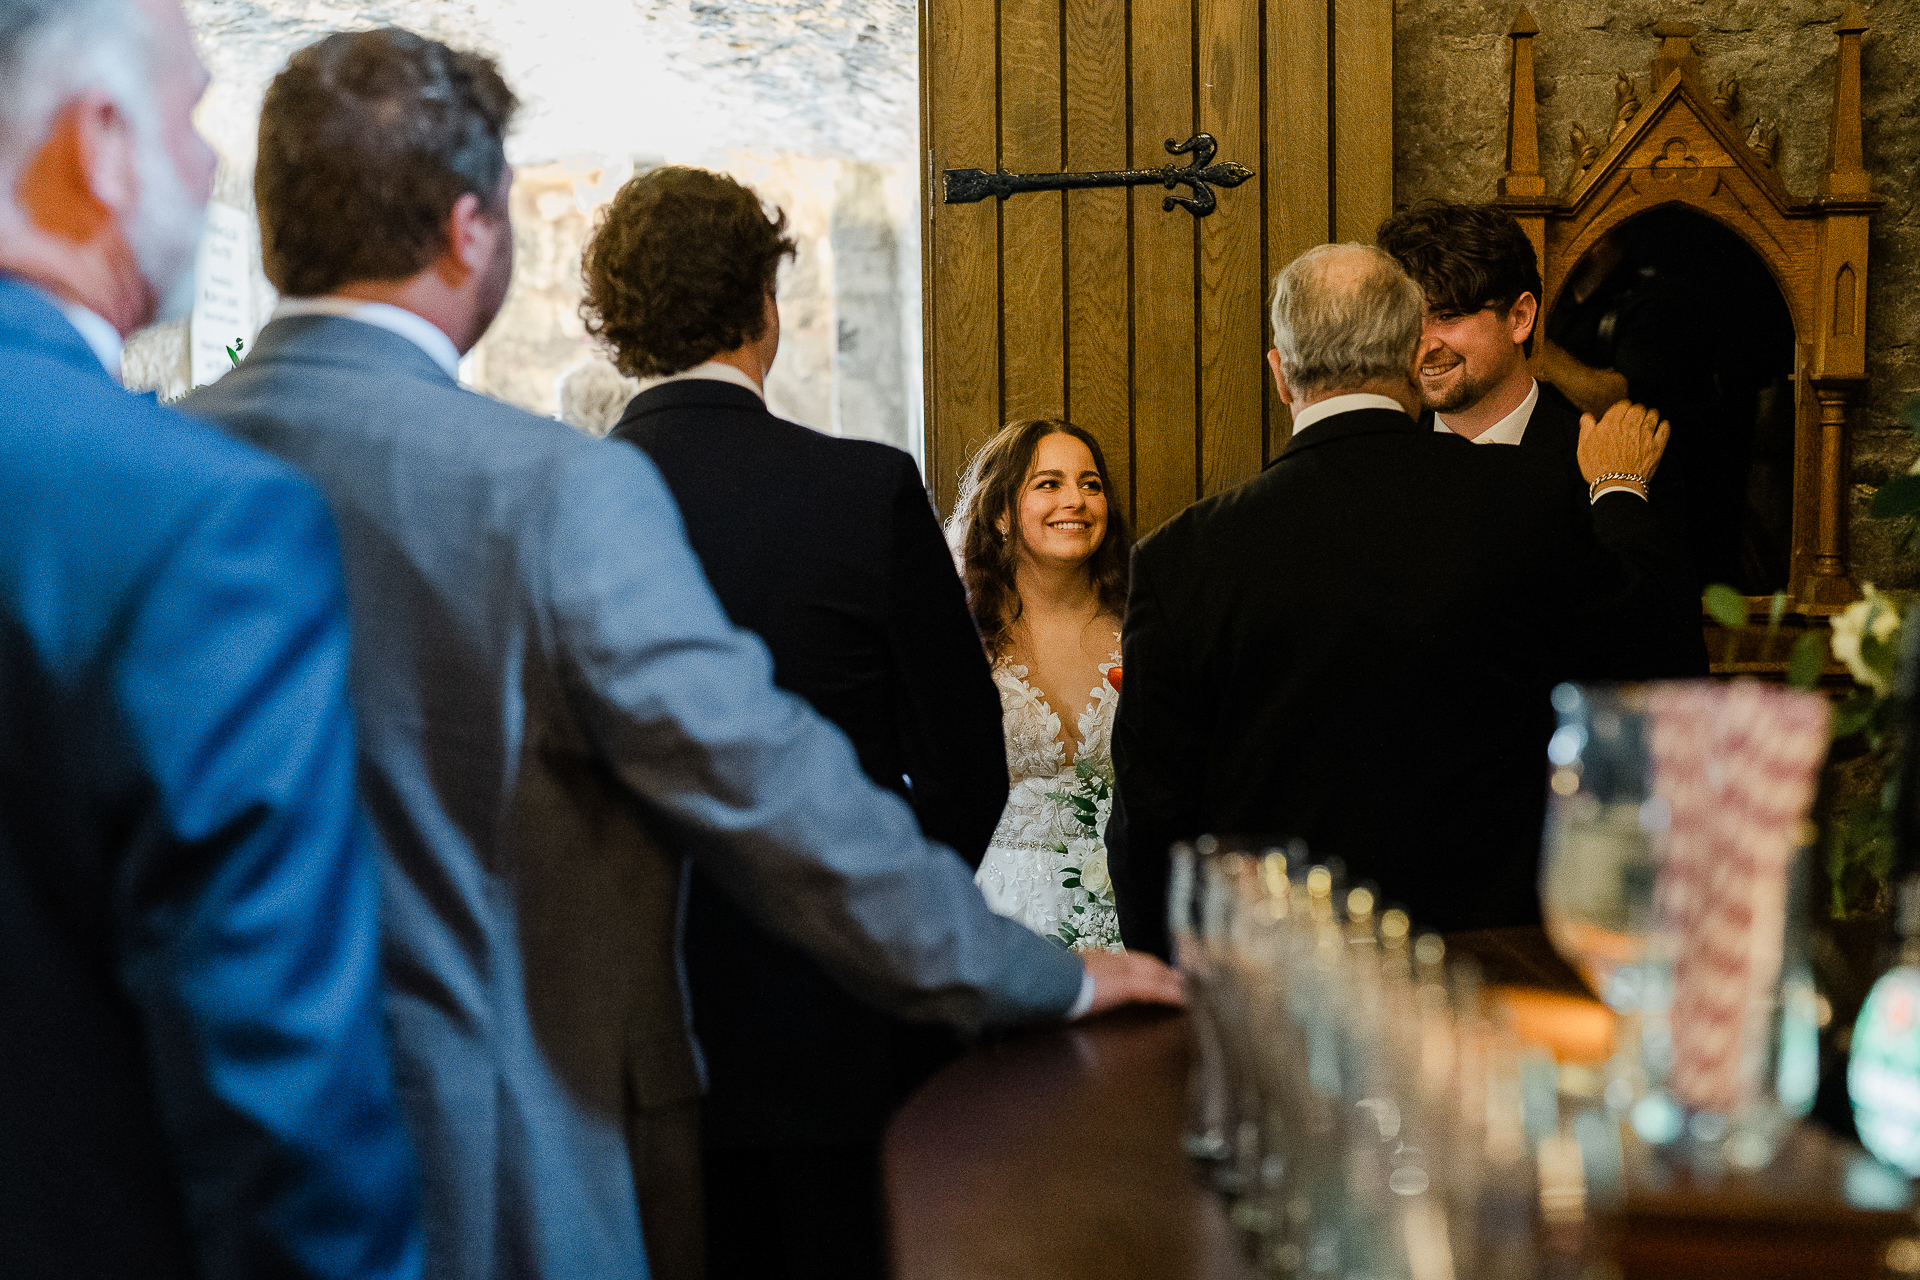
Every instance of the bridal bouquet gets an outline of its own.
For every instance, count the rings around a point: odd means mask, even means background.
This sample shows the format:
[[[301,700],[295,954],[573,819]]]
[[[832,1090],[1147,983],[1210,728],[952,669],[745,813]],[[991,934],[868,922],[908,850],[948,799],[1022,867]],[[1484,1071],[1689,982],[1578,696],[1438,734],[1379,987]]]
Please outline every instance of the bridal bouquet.
[[[1075,783],[1065,792],[1049,792],[1047,797],[1061,806],[1067,830],[1075,832],[1052,848],[1063,858],[1062,884],[1069,892],[1071,917],[1063,920],[1055,939],[1075,951],[1100,950],[1115,952],[1122,950],[1103,836],[1112,801],[1112,777],[1089,760],[1082,760],[1075,767]]]

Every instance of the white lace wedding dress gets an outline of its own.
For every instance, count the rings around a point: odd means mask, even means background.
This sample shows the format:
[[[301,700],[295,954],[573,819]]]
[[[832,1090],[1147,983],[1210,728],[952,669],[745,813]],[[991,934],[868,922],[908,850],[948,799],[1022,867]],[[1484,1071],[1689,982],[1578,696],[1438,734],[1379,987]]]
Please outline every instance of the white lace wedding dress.
[[[1092,672],[1096,680],[1077,721],[1080,745],[1075,752],[1061,734],[1061,719],[1027,678],[1028,668],[1001,657],[991,671],[1000,694],[1011,788],[1008,802],[975,879],[995,912],[1018,920],[1041,935],[1057,939],[1065,922],[1077,933],[1117,937],[1110,908],[1093,901],[1092,889],[1106,890],[1105,853],[1099,837],[1103,837],[1111,800],[1097,803],[1096,834],[1090,836],[1065,805],[1049,797],[1049,793],[1087,792],[1075,769],[1083,761],[1100,781],[1100,792],[1111,794],[1110,736],[1119,695],[1104,673],[1120,663],[1117,632],[1111,657]],[[1066,867],[1082,868],[1086,888],[1076,889],[1063,884]]]

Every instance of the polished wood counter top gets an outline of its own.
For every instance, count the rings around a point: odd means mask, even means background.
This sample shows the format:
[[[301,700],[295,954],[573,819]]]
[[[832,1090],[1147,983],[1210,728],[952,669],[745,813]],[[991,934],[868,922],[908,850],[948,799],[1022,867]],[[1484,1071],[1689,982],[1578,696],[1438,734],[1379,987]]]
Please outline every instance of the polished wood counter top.
[[[1219,1200],[1197,1180],[1181,1146],[1192,1045],[1185,1014],[1131,1010],[1072,1028],[1019,1034],[979,1048],[935,1077],[910,1100],[889,1129],[884,1158],[897,1280],[1029,1280],[1198,1280],[1253,1280]]]
[[[1182,1148],[1192,1050],[1189,1020],[1183,1013],[1131,1011],[1070,1028],[1021,1033],[984,1045],[940,1073],[909,1101],[888,1131],[884,1160],[897,1280],[1250,1280],[1258,1274],[1245,1259],[1221,1201],[1198,1179]],[[1733,1174],[1707,1181],[1665,1169],[1645,1151],[1631,1152],[1628,1200],[1595,1234],[1623,1280],[1867,1280],[1920,1273],[1920,1237],[1905,1181],[1822,1129],[1805,1125],[1763,1174]]]

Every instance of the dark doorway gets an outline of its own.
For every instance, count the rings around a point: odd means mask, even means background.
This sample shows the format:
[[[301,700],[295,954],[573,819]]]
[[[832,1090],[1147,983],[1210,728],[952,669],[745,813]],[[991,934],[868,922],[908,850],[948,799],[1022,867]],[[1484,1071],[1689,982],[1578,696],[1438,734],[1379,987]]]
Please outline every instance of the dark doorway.
[[[1794,330],[1787,304],[1766,265],[1738,235],[1702,213],[1671,204],[1640,214],[1608,232],[1573,268],[1547,322],[1547,335],[1580,362],[1624,374],[1632,400],[1657,407],[1672,426],[1668,449],[1652,485],[1653,504],[1689,545],[1701,583],[1726,582],[1747,595],[1765,595],[1786,587],[1789,573],[1794,456]]]

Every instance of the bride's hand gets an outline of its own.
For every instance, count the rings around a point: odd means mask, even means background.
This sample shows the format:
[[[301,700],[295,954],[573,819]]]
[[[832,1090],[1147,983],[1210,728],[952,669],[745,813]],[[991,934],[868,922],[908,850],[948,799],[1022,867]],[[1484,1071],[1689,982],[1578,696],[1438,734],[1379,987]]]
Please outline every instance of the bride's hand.
[[[1082,955],[1086,971],[1094,980],[1093,998],[1085,1016],[1090,1016],[1127,1004],[1148,1004],[1185,1007],[1187,1000],[1179,975],[1158,959],[1145,953],[1132,952],[1117,954],[1096,952]]]

